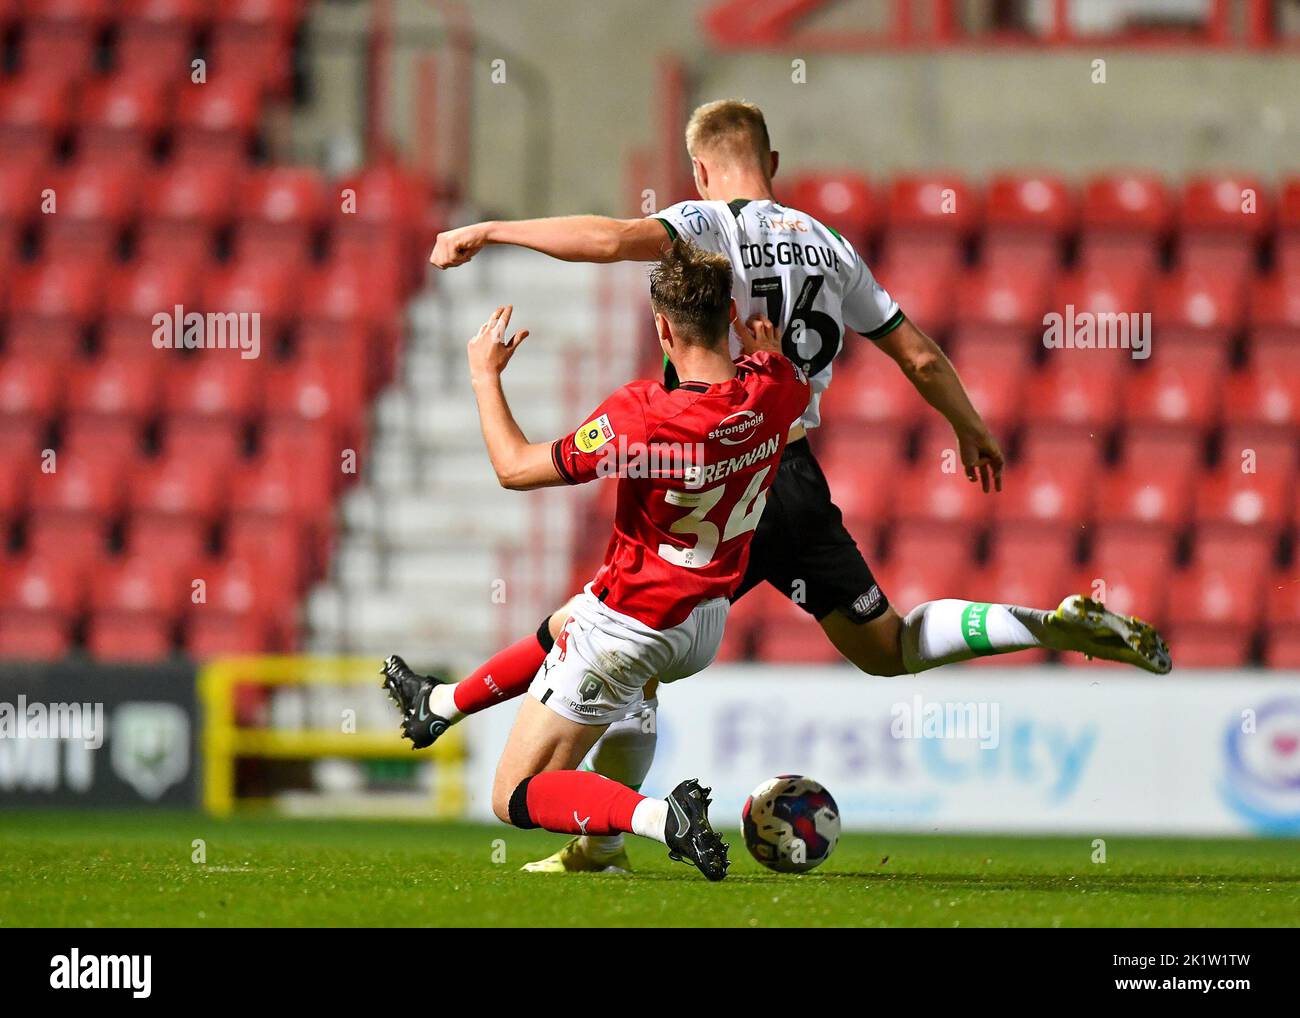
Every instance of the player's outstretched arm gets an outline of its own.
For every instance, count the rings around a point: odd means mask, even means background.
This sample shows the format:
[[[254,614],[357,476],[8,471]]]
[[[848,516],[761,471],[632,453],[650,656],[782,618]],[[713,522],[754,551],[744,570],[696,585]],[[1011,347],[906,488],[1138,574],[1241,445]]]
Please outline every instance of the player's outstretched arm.
[[[1004,460],[999,445],[972,404],[953,365],[937,344],[906,318],[898,327],[878,341],[877,345],[893,358],[922,396],[950,422],[957,437],[961,457],[968,479],[980,482],[984,491],[1001,490]]]
[[[505,244],[529,248],[561,260],[585,262],[609,262],[630,260],[651,261],[657,259],[670,238],[663,224],[653,218],[623,220],[591,214],[517,221],[488,221],[446,231],[438,235],[430,260],[433,265],[443,269],[465,264],[487,244]]]
[[[525,329],[505,339],[513,307],[507,306],[498,307],[467,346],[472,387],[479,411],[481,425],[490,460],[502,486],[514,490],[526,490],[565,483],[552,461],[549,444],[529,443],[513,416],[501,385],[501,374],[528,333]]]

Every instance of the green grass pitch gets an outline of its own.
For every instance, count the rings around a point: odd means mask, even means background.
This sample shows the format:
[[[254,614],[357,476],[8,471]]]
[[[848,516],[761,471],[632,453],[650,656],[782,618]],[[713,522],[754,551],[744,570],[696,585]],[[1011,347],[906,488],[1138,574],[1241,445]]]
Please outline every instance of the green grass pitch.
[[[250,819],[219,821],[184,813],[120,815],[13,812],[0,816],[0,927],[61,926],[696,925],[701,926],[1276,926],[1300,924],[1300,854],[1294,841],[1207,841],[1106,838],[1106,863],[1094,864],[1092,839],[860,834],[845,836],[831,860],[816,872],[798,877],[770,873],[749,858],[737,833],[731,832],[733,871],[722,884],[709,884],[692,868],[669,861],[661,847],[629,838],[635,876],[539,875],[517,872],[520,865],[561,845],[561,836],[468,824]],[[205,841],[206,863],[192,862],[194,839]]]

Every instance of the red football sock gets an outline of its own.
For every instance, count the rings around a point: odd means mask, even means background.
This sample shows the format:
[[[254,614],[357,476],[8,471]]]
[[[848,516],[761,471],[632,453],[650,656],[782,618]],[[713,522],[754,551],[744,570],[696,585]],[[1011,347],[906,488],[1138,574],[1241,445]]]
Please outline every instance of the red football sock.
[[[472,714],[492,705],[525,693],[547,654],[536,635],[529,635],[495,655],[455,686],[453,696],[456,708],[466,714]]]
[[[558,833],[594,835],[606,835],[632,831],[632,816],[637,806],[645,797],[629,788],[594,772],[576,771],[547,771],[536,775],[529,780],[526,790],[526,803],[529,820],[546,830]]]

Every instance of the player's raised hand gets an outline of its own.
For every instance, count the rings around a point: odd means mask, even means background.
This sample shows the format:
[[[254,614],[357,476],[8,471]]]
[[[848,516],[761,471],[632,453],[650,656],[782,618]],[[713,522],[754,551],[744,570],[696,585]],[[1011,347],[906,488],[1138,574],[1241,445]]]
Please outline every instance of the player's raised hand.
[[[479,223],[446,231],[439,233],[429,260],[432,264],[441,269],[458,266],[467,262],[483,247],[487,239],[486,224]]]
[[[522,330],[506,338],[513,307],[513,305],[498,306],[489,318],[469,342],[467,348],[472,382],[498,377],[505,368],[522,342],[529,334],[528,330]]]
[[[987,430],[976,433],[958,433],[959,452],[968,480],[972,482],[979,481],[983,490],[986,494],[991,490],[1001,491],[1004,460],[1002,452],[995,438]]]
[[[781,346],[775,325],[763,315],[754,315],[744,322],[738,315],[731,321],[740,341],[743,353],[750,354],[761,351],[781,353]]]

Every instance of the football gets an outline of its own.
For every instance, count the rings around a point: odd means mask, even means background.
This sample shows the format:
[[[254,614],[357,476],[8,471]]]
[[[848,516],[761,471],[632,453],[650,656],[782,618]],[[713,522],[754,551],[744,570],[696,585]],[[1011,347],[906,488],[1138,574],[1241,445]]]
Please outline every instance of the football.
[[[758,862],[777,872],[807,872],[822,864],[832,853],[839,839],[841,826],[837,804],[829,792],[813,779],[798,775],[780,775],[764,782],[751,793],[742,810],[743,833],[747,849]]]

